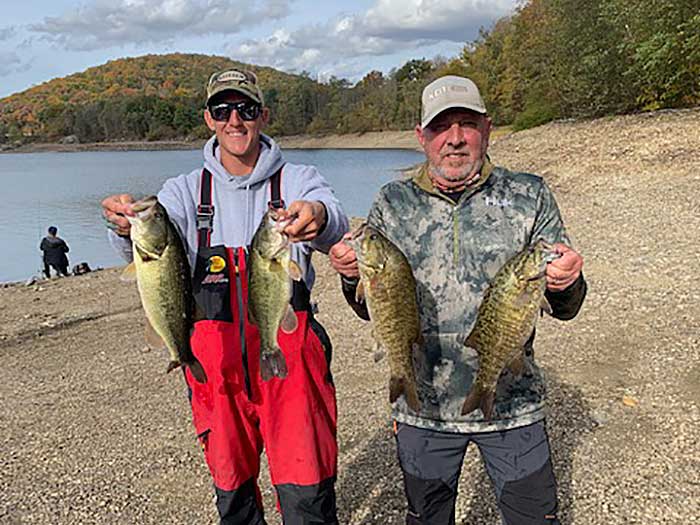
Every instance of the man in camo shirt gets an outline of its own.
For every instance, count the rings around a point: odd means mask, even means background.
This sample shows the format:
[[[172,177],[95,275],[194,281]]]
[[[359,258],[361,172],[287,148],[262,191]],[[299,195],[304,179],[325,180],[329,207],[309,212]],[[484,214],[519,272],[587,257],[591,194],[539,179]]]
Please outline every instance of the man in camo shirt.
[[[415,129],[428,161],[410,178],[390,182],[380,190],[369,213],[368,223],[381,231],[405,253],[416,277],[424,344],[415,361],[421,410],[413,413],[402,396],[392,406],[398,452],[408,501],[407,524],[453,525],[458,480],[467,445],[472,441],[479,448],[496,494],[503,521],[509,525],[558,524],[556,487],[544,419],[545,386],[541,372],[533,360],[534,332],[524,347],[527,372],[517,377],[507,370],[499,378],[492,419],[485,419],[480,409],[462,416],[461,409],[479,366],[476,351],[463,345],[467,335],[471,332],[485,288],[506,260],[541,237],[554,244],[561,257],[546,266],[547,297],[556,319],[569,320],[577,314],[586,292],[581,256],[571,248],[554,196],[541,177],[493,166],[487,156],[491,122],[476,84],[464,77],[444,76],[427,85],[422,96],[422,122]],[[365,304],[354,302],[358,273],[355,252],[342,241],[330,250],[331,263],[341,275],[344,295],[361,318],[370,319]]]

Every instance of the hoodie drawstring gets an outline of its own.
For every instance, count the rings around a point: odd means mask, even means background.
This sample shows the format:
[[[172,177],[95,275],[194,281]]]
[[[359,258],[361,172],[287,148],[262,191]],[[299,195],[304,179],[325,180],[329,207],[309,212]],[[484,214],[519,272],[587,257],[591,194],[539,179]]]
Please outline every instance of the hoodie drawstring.
[[[246,200],[245,223],[244,238],[245,242],[244,244],[246,251],[251,241],[249,229],[249,223],[250,217],[249,219],[250,195],[250,184],[246,184]]]

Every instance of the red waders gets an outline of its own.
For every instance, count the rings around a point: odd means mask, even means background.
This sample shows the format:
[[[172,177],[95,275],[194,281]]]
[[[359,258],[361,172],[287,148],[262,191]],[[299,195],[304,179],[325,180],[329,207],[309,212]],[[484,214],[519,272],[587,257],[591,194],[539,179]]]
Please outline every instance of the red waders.
[[[217,493],[217,504],[222,524],[251,525],[264,524],[261,496],[257,483],[261,452],[265,447],[272,482],[277,492],[278,502],[286,525],[337,524],[334,485],[337,466],[336,417],[335,391],[329,369],[331,346],[325,330],[313,319],[307,287],[295,282],[292,304],[299,321],[299,328],[290,335],[279,330],[278,341],[288,366],[288,377],[262,382],[259,368],[259,333],[257,327],[248,321],[247,251],[244,247],[209,246],[213,208],[211,204],[211,175],[204,169],[198,212],[199,246],[193,284],[195,298],[206,319],[195,322],[191,342],[193,352],[206,371],[208,382],[200,385],[187,370],[186,377],[190,388],[194,426],[201,442]],[[281,169],[271,180],[271,204],[279,203]]]

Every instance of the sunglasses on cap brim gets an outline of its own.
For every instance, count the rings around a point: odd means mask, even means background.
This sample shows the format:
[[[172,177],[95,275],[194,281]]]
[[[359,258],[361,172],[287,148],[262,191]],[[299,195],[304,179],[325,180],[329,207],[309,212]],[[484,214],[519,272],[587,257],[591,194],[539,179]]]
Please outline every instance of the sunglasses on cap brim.
[[[256,102],[248,100],[242,100],[244,101],[232,102],[224,102],[213,105],[208,108],[210,114],[215,121],[222,122],[227,122],[232,114],[233,110],[236,110],[240,118],[245,121],[251,121],[257,119],[262,109],[260,104]]]

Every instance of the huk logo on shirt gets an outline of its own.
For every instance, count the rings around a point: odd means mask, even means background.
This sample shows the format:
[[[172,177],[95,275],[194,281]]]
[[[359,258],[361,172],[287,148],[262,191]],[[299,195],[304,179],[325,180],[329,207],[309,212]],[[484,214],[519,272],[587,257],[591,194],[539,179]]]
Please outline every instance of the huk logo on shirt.
[[[495,197],[485,196],[485,204],[488,206],[495,206],[503,208],[512,206],[513,202],[509,199],[504,198],[500,199]]]

